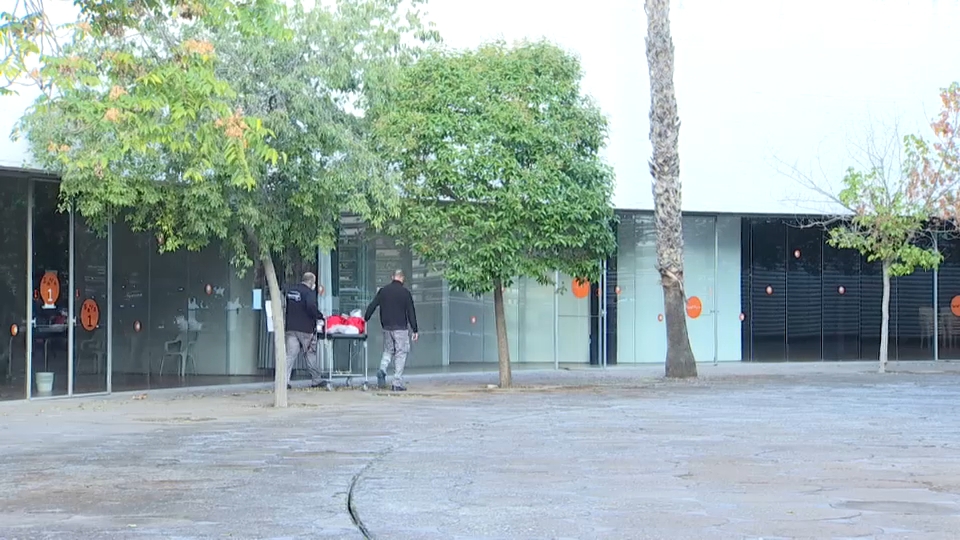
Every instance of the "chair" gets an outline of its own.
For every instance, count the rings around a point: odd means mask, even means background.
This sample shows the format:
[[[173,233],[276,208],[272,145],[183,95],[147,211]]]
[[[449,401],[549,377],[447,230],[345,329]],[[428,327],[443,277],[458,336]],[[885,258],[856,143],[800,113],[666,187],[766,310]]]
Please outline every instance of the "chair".
[[[94,365],[94,373],[98,375],[105,369],[106,352],[103,348],[103,341],[97,338],[91,338],[80,343],[78,353],[76,357],[76,369],[79,373],[83,358],[92,358]]]
[[[190,339],[189,333],[181,333],[175,340],[164,342],[164,352],[161,358],[159,373],[162,377],[164,361],[168,357],[174,357],[179,359],[179,370],[178,374],[182,379],[186,374],[188,362],[193,364],[193,374],[197,375],[196,363],[192,352],[192,348],[195,341]]]
[[[935,325],[936,311],[931,307],[918,307],[919,313],[921,348],[924,348],[924,342],[928,348],[932,346],[932,342],[935,326],[938,326],[937,331],[939,341],[943,343],[947,335],[947,329],[944,324]]]
[[[960,318],[954,315],[950,307],[945,307],[940,309],[939,320],[939,325],[942,336],[942,340],[948,348],[955,348],[957,337],[960,337]]]

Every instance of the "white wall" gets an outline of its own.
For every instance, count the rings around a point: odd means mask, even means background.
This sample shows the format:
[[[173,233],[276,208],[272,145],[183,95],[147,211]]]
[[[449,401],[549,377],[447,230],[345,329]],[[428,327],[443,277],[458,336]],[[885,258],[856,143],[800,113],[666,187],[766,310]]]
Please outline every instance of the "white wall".
[[[676,83],[682,127],[680,143],[684,209],[696,211],[793,213],[817,210],[822,199],[776,171],[775,160],[782,160],[837,181],[850,161],[848,140],[862,137],[866,120],[899,121],[902,130],[919,131],[939,105],[938,89],[954,81],[960,57],[954,30],[960,26],[960,3],[931,0],[859,0],[798,2],[789,0],[674,0],[671,13],[676,53]],[[448,43],[456,47],[473,46],[485,40],[547,37],[581,56],[586,75],[583,89],[595,97],[610,119],[612,131],[607,157],[618,175],[615,203],[619,208],[650,209],[648,116],[649,100],[644,38],[646,21],[641,0],[487,0],[483,2],[432,0],[428,9]]]

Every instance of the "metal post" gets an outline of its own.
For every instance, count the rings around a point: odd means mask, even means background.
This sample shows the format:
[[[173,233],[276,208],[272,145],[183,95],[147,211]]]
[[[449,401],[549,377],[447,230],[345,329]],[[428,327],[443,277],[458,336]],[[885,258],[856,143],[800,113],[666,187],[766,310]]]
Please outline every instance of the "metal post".
[[[559,270],[556,270],[554,283],[555,287],[553,302],[554,343],[554,358],[555,370],[559,369],[559,302],[560,280],[560,274]]]
[[[940,320],[938,305],[938,268],[934,266],[933,275],[933,296],[932,300],[933,308],[933,320],[934,324],[933,333],[933,345],[934,361],[939,361],[939,318]],[[933,245],[935,252],[939,252],[938,240],[938,236],[935,232],[933,235]]]
[[[34,180],[28,180],[27,207],[27,231],[26,254],[26,316],[25,320],[26,326],[26,344],[25,349],[26,353],[25,382],[26,386],[25,395],[27,399],[32,399],[32,370],[34,317],[32,292],[34,288],[33,281],[33,221],[34,199]]]
[[[450,291],[446,278],[442,278],[441,283],[442,290],[441,293],[441,303],[442,319],[441,323],[442,333],[442,366],[449,366],[450,362],[450,335],[451,331],[450,320]]]
[[[77,281],[75,275],[75,212],[72,204],[68,212],[69,229],[68,240],[69,245],[68,252],[68,282],[70,286],[68,290],[68,321],[67,330],[68,334],[67,338],[67,360],[68,390],[67,395],[72,396],[74,392],[74,380],[75,376],[74,369],[74,358],[75,350],[74,341],[76,333],[75,330],[76,316],[75,307],[75,295],[71,289],[77,288]]]
[[[714,242],[714,265],[713,290],[714,342],[714,365],[718,365],[719,351],[719,342],[718,338],[719,328],[719,292],[720,288],[718,283],[719,275],[719,221],[718,216],[714,216],[715,241]]]
[[[113,345],[113,322],[114,316],[113,303],[113,224],[109,223],[107,231],[107,262],[106,281],[107,321],[106,331],[107,335],[106,354],[106,390],[108,394],[112,392]]]
[[[598,313],[600,317],[598,328],[600,334],[599,338],[598,349],[601,356],[601,365],[604,370],[607,366],[606,344],[607,346],[606,323],[606,310],[607,262],[605,258],[601,263],[601,272],[599,292],[600,296],[598,304]]]

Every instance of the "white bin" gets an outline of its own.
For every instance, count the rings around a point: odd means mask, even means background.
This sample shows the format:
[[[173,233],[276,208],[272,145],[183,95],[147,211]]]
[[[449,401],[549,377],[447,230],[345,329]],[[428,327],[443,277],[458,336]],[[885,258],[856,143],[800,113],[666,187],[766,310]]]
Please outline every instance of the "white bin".
[[[51,394],[53,389],[54,379],[54,372],[38,372],[35,374],[37,393],[42,395]]]

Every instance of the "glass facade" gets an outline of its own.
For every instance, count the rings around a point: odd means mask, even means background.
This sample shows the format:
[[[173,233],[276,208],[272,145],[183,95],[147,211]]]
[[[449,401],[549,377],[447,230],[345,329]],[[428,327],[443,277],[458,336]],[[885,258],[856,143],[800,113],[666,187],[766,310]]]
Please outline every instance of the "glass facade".
[[[741,281],[744,318],[741,335],[743,360],[760,361],[875,360],[879,354],[882,290],[882,275],[879,263],[870,263],[855,251],[834,249],[825,243],[829,233],[819,228],[801,228],[796,219],[766,218],[742,218]],[[949,306],[952,275],[960,275],[960,259],[953,255],[954,241],[944,236],[937,241],[946,258],[938,272],[919,270],[910,275],[891,279],[890,322],[890,360],[931,360],[935,358],[935,347],[940,346],[939,359],[951,354],[949,334],[954,317]],[[939,294],[941,309],[934,310],[934,277],[948,289]],[[923,238],[925,245],[932,246],[933,238]],[[939,342],[932,337],[940,333]]]
[[[81,216],[59,209],[58,185],[53,180],[11,173],[0,179],[4,234],[0,243],[0,279],[4,280],[0,313],[6,337],[0,359],[0,399],[10,399],[267,381],[273,378],[272,342],[266,328],[264,280],[257,270],[238,277],[222,247],[214,244],[201,251],[160,254],[155,237],[132,231],[122,220],[105,231],[91,230]],[[688,327],[692,348],[698,361],[772,361],[875,360],[879,352],[881,269],[855,252],[826,246],[827,231],[797,226],[796,219],[721,215],[684,215],[683,225]],[[518,366],[531,366],[662,363],[666,348],[653,222],[650,212],[619,212],[618,251],[599,284],[582,284],[557,272],[548,286],[522,278],[504,292],[511,360]],[[305,270],[317,273],[325,287],[318,293],[326,312],[343,313],[364,308],[397,268],[404,271],[416,304],[421,336],[408,358],[408,372],[496,371],[498,357],[492,293],[478,297],[451,290],[444,278],[392,238],[367,229],[359,219],[344,216],[336,251],[280,269],[285,286],[294,283]],[[945,259],[938,271],[921,271],[892,281],[890,359],[898,360],[960,359],[960,237],[952,230],[923,240],[939,248]],[[382,340],[377,319],[371,321],[369,348],[372,371],[379,361]],[[335,349],[336,369],[343,369],[347,351]]]
[[[497,370],[498,356],[493,297],[492,293],[477,297],[450,289],[446,281],[393,239],[369,230],[358,220],[347,217],[343,221],[333,264],[334,271],[331,302],[335,313],[348,313],[355,309],[363,310],[380,287],[390,282],[394,270],[403,270],[407,278],[406,284],[414,297],[420,334],[419,341],[413,345],[406,364],[409,373],[419,372]],[[571,277],[560,275],[559,288],[527,279],[519,280],[506,290],[504,296],[511,361],[516,364],[549,365],[556,363],[589,363],[590,357],[591,330],[591,304],[589,296],[577,297],[567,284],[572,283]],[[372,365],[378,362],[383,344],[376,315],[370,324],[370,352]],[[564,351],[562,358],[557,351]]]
[[[741,357],[740,331],[741,293],[739,280],[740,266],[740,218],[733,216],[709,216],[689,215],[683,217],[685,291],[687,295],[688,332],[693,352],[698,361],[736,361]],[[619,292],[616,301],[616,316],[608,322],[616,331],[617,364],[646,363],[663,363],[666,352],[666,339],[663,318],[663,295],[658,271],[653,219],[650,213],[626,213],[619,216],[616,282]]]

